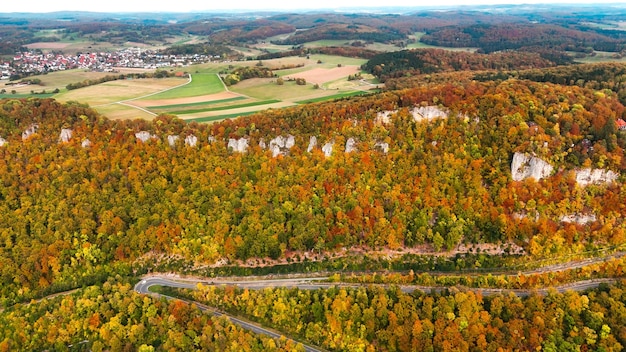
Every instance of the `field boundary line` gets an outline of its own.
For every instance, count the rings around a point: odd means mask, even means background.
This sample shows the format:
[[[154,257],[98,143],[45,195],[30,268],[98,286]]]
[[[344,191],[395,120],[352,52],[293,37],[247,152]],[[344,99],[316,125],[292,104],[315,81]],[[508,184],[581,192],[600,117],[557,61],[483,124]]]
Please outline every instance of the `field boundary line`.
[[[132,98],[110,103],[97,105],[93,106],[94,107],[99,107],[112,105],[116,104],[120,104],[133,107],[140,109],[142,109],[138,107],[130,104],[122,104],[126,102],[127,102],[141,99],[162,93],[171,90],[182,87],[191,83],[193,79],[191,74],[188,74],[188,81],[182,84],[152,93],[138,97]]]
[[[124,102],[125,101],[121,101],[116,103],[117,104],[118,104],[126,106],[140,110],[149,114],[153,116],[155,116],[159,115],[146,109],[141,107]]]

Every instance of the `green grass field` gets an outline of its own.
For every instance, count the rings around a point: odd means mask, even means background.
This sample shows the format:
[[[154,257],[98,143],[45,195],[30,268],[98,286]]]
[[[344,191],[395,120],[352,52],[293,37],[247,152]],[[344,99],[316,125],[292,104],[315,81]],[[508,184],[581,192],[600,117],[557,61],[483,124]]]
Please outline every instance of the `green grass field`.
[[[349,92],[348,92],[332,95],[316,98],[297,101],[294,103],[300,104],[304,104],[320,102],[327,101],[344,98],[347,97],[369,94],[368,92],[360,91],[351,91]]]
[[[41,98],[49,98],[55,95],[51,93],[43,94],[12,94],[8,93],[10,94],[0,94],[0,99],[16,99],[32,97]],[[10,92],[10,89],[7,89],[8,92]]]
[[[212,122],[243,116],[251,115],[260,112],[258,111],[252,111],[250,112],[239,113],[214,116],[198,118],[188,119],[184,120],[187,122],[196,122],[201,123]]]
[[[213,94],[225,91],[225,89],[221,80],[216,74],[210,73],[194,73],[192,76],[192,82],[186,85],[149,97],[148,100],[174,99],[175,98],[189,97]]]
[[[210,108],[200,109],[180,110],[170,112],[173,114],[190,114],[202,112],[217,111],[229,110],[248,107],[272,104],[276,103],[281,101],[273,99],[274,100],[268,100],[251,102],[242,104],[222,106]]]
[[[232,98],[216,100],[204,102],[177,104],[157,106],[149,106],[148,109],[172,109],[190,107],[195,107],[207,105],[212,105],[223,104],[241,100],[248,99],[245,97],[239,96],[241,97],[236,97]]]

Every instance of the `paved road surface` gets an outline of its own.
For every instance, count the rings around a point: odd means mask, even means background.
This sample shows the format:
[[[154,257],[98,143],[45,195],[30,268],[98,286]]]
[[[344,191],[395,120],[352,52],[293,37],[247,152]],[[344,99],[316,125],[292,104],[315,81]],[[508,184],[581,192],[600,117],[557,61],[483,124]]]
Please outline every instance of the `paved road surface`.
[[[251,289],[261,289],[269,287],[295,287],[299,289],[314,290],[333,286],[350,287],[368,286],[357,284],[326,283],[318,281],[328,279],[324,277],[303,278],[287,279],[253,280],[225,280],[221,279],[209,280],[181,279],[175,279],[159,276],[150,276],[145,278],[135,285],[135,291],[144,294],[159,295],[148,290],[152,286],[163,286],[177,288],[196,289],[198,284],[213,285],[231,285]],[[194,301],[182,300],[199,307],[202,311],[209,312],[217,316],[227,316],[235,324],[250,331],[275,338],[280,338],[281,334],[253,323],[248,322],[218,311],[210,307]],[[586,280],[554,287],[557,292],[564,292],[568,290],[581,291],[596,287],[603,283],[616,282],[616,278]],[[520,297],[524,297],[535,293],[544,295],[548,293],[549,289],[538,289],[534,290],[522,289],[511,290],[507,289],[463,288],[470,291],[479,292],[484,295],[490,295],[510,292]],[[451,287],[404,285],[399,288],[404,292],[410,293],[416,290],[427,292],[440,292]],[[322,350],[312,346],[303,345],[306,351],[314,352]],[[169,299],[177,299],[169,296],[160,295]]]
[[[148,290],[152,286],[164,286],[178,288],[196,289],[198,283],[208,284],[206,281],[182,280],[180,281],[162,277],[147,277],[135,285],[135,291],[144,294],[150,294],[156,296],[162,296],[168,299],[179,299],[170,296],[153,293]],[[247,330],[274,338],[279,338],[284,335],[263,327],[257,324],[242,320],[226,313],[220,312],[215,309],[194,301],[181,300],[191,304],[195,304],[200,310],[210,313],[216,316],[226,316],[235,324]],[[262,288],[274,285],[270,283],[264,285],[257,280],[247,282],[253,287]],[[321,352],[321,349],[308,345],[302,344],[306,352]],[[269,282],[279,283],[284,280],[266,280]],[[232,284],[234,281],[224,281],[219,284]],[[319,280],[318,277],[312,280]],[[294,342],[298,343],[297,341],[293,340]]]

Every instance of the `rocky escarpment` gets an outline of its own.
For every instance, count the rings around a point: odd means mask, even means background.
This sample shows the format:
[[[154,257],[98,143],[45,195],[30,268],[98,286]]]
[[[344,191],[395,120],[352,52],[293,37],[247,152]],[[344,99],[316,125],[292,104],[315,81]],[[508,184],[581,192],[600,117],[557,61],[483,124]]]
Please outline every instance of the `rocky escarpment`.
[[[332,154],[334,143],[332,142],[328,142],[322,147],[322,151],[326,157],[330,157]]]
[[[311,136],[309,142],[307,149],[307,152],[312,152],[312,151],[317,145],[317,137],[315,136]]]
[[[159,138],[155,135],[154,135],[147,131],[142,131],[135,133],[135,137],[140,141],[145,143],[146,142],[151,139],[154,139]]]
[[[237,139],[231,138],[230,138],[228,142],[227,148],[233,151],[233,152],[244,153],[246,152],[249,145],[249,143],[248,139],[244,138]]]
[[[441,108],[437,106],[414,106],[410,111],[410,113],[416,122],[424,120],[432,120],[438,118],[449,118],[449,113]],[[391,121],[391,116],[397,113],[399,110],[387,110],[378,112],[375,119],[376,123],[381,124],[389,124]]]
[[[577,184],[584,187],[591,184],[605,184],[613,182],[617,179],[619,175],[615,172],[610,170],[598,169],[584,168],[576,171],[576,180]]]
[[[516,152],[513,157],[511,168],[512,177],[514,181],[521,181],[527,178],[531,177],[537,180],[550,176],[554,167],[547,162],[539,158],[522,153]]]
[[[176,142],[178,141],[180,137],[176,135],[168,135],[167,138],[168,144],[170,147],[174,147],[176,146]]]
[[[269,144],[269,148],[271,152],[273,157],[277,157],[279,154],[284,156],[288,154],[290,149],[295,145],[295,139],[293,135],[286,136],[288,137],[278,136],[271,140]]]
[[[522,153],[516,152],[513,157],[511,168],[512,179],[515,181],[521,181],[527,178],[531,177],[537,180],[550,176],[554,168],[551,164],[539,158]],[[611,170],[584,168],[575,171],[576,182],[579,186],[584,187],[593,184],[607,184],[616,181],[619,176],[619,174]]]
[[[184,142],[186,146],[193,147],[194,147],[197,145],[198,139],[195,135],[191,134],[186,137],[185,138]]]
[[[560,220],[561,222],[572,223],[576,223],[582,225],[588,224],[589,223],[594,222],[598,219],[597,218],[595,214],[567,214],[569,215],[565,215],[561,216]]]
[[[353,138],[349,138],[346,142],[345,151],[346,153],[350,153],[356,151],[357,149],[357,144],[355,139]]]
[[[385,142],[376,142],[374,146],[374,148],[384,153],[385,154],[387,154],[389,150],[389,144]]]
[[[22,140],[26,140],[36,133],[38,132],[39,126],[38,124],[32,124],[30,127],[23,131],[22,136]]]
[[[62,129],[59,136],[59,142],[61,143],[65,143],[69,142],[72,137],[73,133],[74,132],[70,129]]]

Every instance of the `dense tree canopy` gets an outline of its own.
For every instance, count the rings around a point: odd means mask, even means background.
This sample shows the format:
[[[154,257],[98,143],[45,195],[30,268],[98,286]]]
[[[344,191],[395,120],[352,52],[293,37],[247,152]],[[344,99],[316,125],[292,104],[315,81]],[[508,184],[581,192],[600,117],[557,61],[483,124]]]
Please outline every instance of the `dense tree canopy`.
[[[624,167],[624,134],[616,129],[615,120],[623,116],[624,108],[612,92],[511,80],[498,83],[473,83],[429,86],[340,101],[272,111],[210,125],[187,124],[166,115],[152,121],[111,121],[78,104],[61,105],[51,100],[4,100],[0,112],[0,136],[8,142],[0,148],[2,181],[0,211],[0,275],[4,300],[30,296],[31,292],[53,285],[106,274],[114,263],[125,263],[148,253],[162,253],[205,263],[254,257],[280,258],[288,251],[332,250],[348,246],[400,248],[425,244],[436,250],[452,249],[460,243],[516,243],[534,257],[581,250],[590,246],[621,244],[624,240],[622,183],[582,187],[576,184],[574,170],[581,167],[602,168],[620,172]],[[554,165],[555,173],[547,179],[512,181],[510,168],[513,152],[531,153]],[[260,147],[276,137],[294,135],[294,147],[278,156]],[[431,106],[450,117],[416,121],[411,109],[416,106]],[[243,154],[228,149],[229,139],[247,138],[250,148]],[[562,217],[577,214],[593,215],[596,220],[583,224],[565,222]],[[169,135],[196,136],[199,142],[195,147],[187,146],[182,139],[170,146]],[[58,143],[62,128],[74,131],[68,143]],[[23,140],[23,132],[37,123],[37,133]],[[142,130],[152,137],[144,143],[134,135]],[[333,147],[329,158],[320,148],[325,142]],[[307,151],[311,135],[317,137],[318,145]],[[388,123],[378,114],[387,111]],[[356,150],[344,152],[348,143]]]

